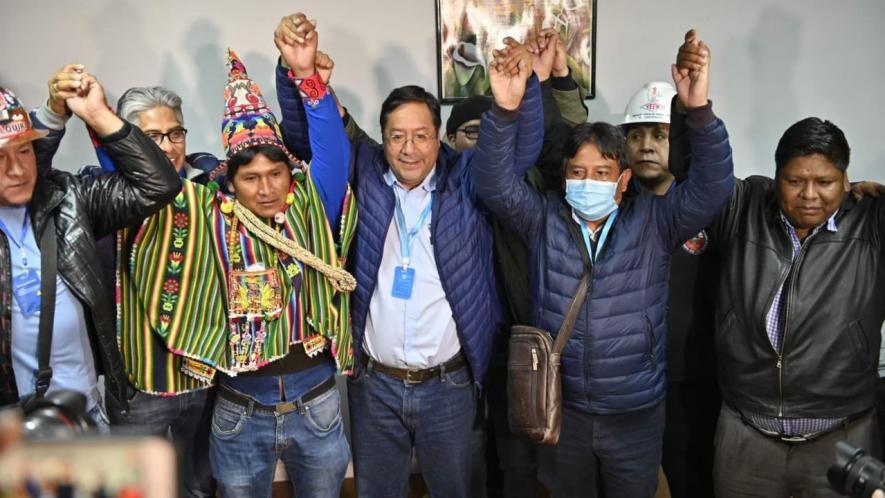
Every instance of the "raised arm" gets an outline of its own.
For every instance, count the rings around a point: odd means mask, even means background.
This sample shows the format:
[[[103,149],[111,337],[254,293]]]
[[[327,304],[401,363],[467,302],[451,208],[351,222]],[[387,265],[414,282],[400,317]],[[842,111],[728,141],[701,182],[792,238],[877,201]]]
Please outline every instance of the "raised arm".
[[[556,30],[552,28],[548,28],[540,32],[548,39],[548,45],[555,51],[552,61],[551,74],[550,78],[553,98],[562,121],[568,129],[587,121],[588,115],[588,109],[586,105],[584,92],[574,79],[567,63],[567,55],[564,43]],[[547,110],[545,105],[545,115]]]
[[[359,125],[340,100],[334,90],[330,86],[330,90],[335,98],[339,114],[345,127],[345,132],[349,140],[352,144],[356,144],[362,141],[366,142],[372,145],[379,145],[379,143],[369,136]],[[334,66],[334,62],[329,58],[330,63]]]
[[[35,129],[47,130],[49,133],[45,136],[33,141],[34,150],[38,169],[41,173],[51,170],[52,160],[56,153],[64,136],[67,117],[55,115],[44,106],[30,112],[30,118]]]
[[[286,65],[284,60],[280,58],[276,71],[276,83],[278,99],[281,107],[282,116],[281,127],[286,147],[305,162],[310,162],[312,158],[307,120],[304,108],[298,90],[288,76],[290,68]],[[362,141],[372,144],[378,144],[356,122],[339,100],[330,85],[329,90],[335,98],[337,109],[345,128],[346,135],[351,144],[356,144]],[[326,54],[317,49],[317,57],[316,64],[319,71],[332,71],[335,62]]]
[[[535,187],[542,191],[560,189],[562,182],[562,146],[569,129],[575,124],[566,124],[561,113],[560,105],[571,106],[577,105],[583,112],[580,122],[585,122],[587,114],[586,108],[582,106],[582,99],[576,83],[570,76],[561,39],[554,29],[549,28],[538,32],[529,32],[525,44],[533,57],[533,69],[539,80],[543,110],[544,131],[543,144],[534,171],[530,171],[529,175],[538,175],[533,180]],[[557,93],[572,94],[572,100],[564,99],[565,104],[557,100]],[[565,86],[574,91],[560,92],[556,90],[557,86]]]
[[[287,77],[298,91],[307,123],[307,135],[312,156],[310,162],[311,175],[322,200],[327,217],[332,226],[336,226],[347,188],[348,168],[350,160],[350,144],[345,133],[335,100],[327,86],[333,65],[328,57],[319,66],[317,56],[318,34],[315,23],[308,20],[304,14],[297,13],[282,19],[275,33],[275,43],[280,51],[281,57],[291,69]]]
[[[543,217],[543,201],[540,195],[522,180],[522,175],[517,173],[515,166],[517,143],[521,139],[519,132],[520,105],[528,106],[529,102],[523,99],[526,93],[526,83],[531,73],[530,63],[518,58],[514,64],[507,64],[514,59],[508,59],[500,53],[496,53],[496,59],[490,66],[491,83],[495,100],[491,109],[482,116],[479,136],[471,170],[471,178],[476,193],[483,203],[493,214],[506,223],[530,245],[537,239]],[[540,103],[537,99],[534,103],[536,114],[540,114]]]
[[[33,142],[39,172],[51,170],[52,160],[65,133],[65,127],[71,113],[65,102],[67,98],[76,96],[75,86],[79,84],[86,67],[81,64],[65,64],[47,81],[48,97],[45,103],[35,110],[31,111],[30,116],[35,128],[49,130],[49,135]]]
[[[656,199],[664,204],[663,209],[655,210],[658,221],[666,227],[663,233],[669,246],[674,248],[712,222],[719,211],[731,196],[734,184],[732,156],[727,131],[723,122],[714,115],[708,97],[709,48],[691,30],[686,34],[685,41],[680,48],[677,63],[672,66],[673,77],[681,105],[687,109],[686,122],[691,153],[691,162],[686,181],[682,182],[665,197]]]
[[[583,88],[579,86],[572,76],[571,72],[567,69],[565,76],[559,77],[554,75],[551,79],[552,93],[558,110],[565,125],[569,128],[588,121],[589,113],[585,98],[585,92]]]
[[[103,89],[94,76],[84,72],[76,87],[76,96],[65,100],[69,109],[95,131],[101,143],[117,167],[118,171],[96,178],[86,178],[80,179],[86,210],[97,237],[132,224],[152,214],[170,202],[181,189],[181,181],[172,164],[160,148],[137,128],[121,120],[107,106]]]
[[[537,76],[533,72],[533,57],[527,45],[519,43],[511,37],[506,37],[504,41],[504,48],[494,51],[495,57],[501,61],[502,74],[509,73],[521,76],[518,68],[523,67],[528,73],[528,80],[520,83],[523,87],[522,99],[516,102],[518,115],[517,122],[517,139],[515,143],[515,174],[522,178],[536,162],[542,149],[544,134],[544,115],[541,103],[541,92]]]

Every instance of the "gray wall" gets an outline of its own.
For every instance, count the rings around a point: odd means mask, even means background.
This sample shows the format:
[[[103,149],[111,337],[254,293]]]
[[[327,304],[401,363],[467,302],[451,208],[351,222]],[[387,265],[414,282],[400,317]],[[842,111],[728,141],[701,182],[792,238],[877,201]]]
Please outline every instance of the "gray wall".
[[[65,62],[82,62],[102,80],[113,102],[128,86],[161,84],[177,90],[184,99],[190,151],[220,152],[220,120],[224,79],[224,49],[229,46],[238,51],[251,74],[275,108],[272,73],[276,57],[271,35],[279,18],[297,8],[320,20],[321,47],[337,60],[333,84],[351,111],[370,133],[378,136],[377,113],[385,94],[396,85],[415,83],[436,90],[435,3],[431,0],[305,0],[297,3],[278,1],[68,0],[5,0],[1,38],[0,83],[14,89],[30,107],[45,98],[47,78]],[[885,141],[879,137],[884,77],[885,1],[879,0],[656,0],[598,0],[597,99],[590,101],[591,119],[616,121],[630,95],[646,81],[669,78],[669,66],[685,31],[694,25],[713,51],[711,90],[716,110],[729,126],[738,176],[773,173],[773,149],[783,129],[800,118],[815,115],[830,119],[843,128],[853,149],[851,176],[885,182]],[[71,170],[94,160],[81,124],[72,125],[55,166]]]

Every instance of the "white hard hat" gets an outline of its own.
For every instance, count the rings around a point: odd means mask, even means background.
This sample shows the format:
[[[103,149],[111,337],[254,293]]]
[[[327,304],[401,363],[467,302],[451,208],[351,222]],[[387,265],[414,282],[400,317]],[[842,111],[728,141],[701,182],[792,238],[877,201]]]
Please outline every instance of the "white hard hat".
[[[672,98],[676,93],[676,89],[668,82],[649,82],[633,95],[625,109],[623,125],[638,123],[670,123],[670,111]]]

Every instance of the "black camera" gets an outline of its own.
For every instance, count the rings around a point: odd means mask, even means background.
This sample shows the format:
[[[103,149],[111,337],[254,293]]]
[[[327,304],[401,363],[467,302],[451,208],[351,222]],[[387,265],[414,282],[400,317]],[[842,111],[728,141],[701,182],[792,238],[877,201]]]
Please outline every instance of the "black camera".
[[[840,493],[851,497],[868,498],[872,496],[873,492],[880,489],[885,490],[885,464],[878,460],[866,454],[863,449],[855,447],[844,441],[838,441],[835,446],[835,463],[828,469],[827,476],[831,487]]]
[[[24,437],[31,440],[48,440],[67,439],[80,434],[88,433],[95,425],[88,414],[86,397],[81,393],[65,390],[60,390],[46,394],[43,398],[24,400],[22,404],[23,418],[22,428]]]

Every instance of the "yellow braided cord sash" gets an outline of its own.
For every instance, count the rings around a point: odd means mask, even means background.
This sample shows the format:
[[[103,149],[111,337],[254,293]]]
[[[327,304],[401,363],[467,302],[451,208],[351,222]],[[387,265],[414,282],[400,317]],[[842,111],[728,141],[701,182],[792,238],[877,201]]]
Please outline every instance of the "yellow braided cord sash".
[[[233,204],[234,213],[246,227],[250,231],[261,240],[273,247],[289,255],[316,270],[326,276],[336,290],[340,292],[350,292],[356,288],[356,280],[351,274],[342,268],[336,268],[326,263],[296,242],[285,237],[260,220],[256,215],[235,200]]]

